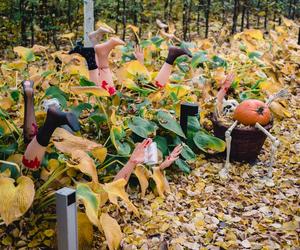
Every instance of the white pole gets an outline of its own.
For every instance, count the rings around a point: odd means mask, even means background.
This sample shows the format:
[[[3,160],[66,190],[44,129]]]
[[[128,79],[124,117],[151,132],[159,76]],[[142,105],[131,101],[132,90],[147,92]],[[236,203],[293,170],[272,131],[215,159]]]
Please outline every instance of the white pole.
[[[84,0],[84,46],[87,47],[92,47],[92,44],[88,37],[88,33],[94,31],[94,1],[92,0]]]

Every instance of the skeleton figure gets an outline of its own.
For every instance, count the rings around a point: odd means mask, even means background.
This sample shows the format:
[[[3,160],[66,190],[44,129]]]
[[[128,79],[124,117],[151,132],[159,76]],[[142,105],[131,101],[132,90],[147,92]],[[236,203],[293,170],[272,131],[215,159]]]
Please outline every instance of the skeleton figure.
[[[222,113],[224,116],[231,115],[239,104],[235,99],[227,100],[223,99],[222,108]]]
[[[233,75],[229,74],[224,81],[222,86],[218,94],[217,103],[217,114],[226,115],[233,112],[238,105],[237,100],[231,100],[223,102],[225,96],[227,91],[233,80]],[[226,160],[224,168],[222,168],[219,174],[221,178],[226,179],[228,178],[229,169],[230,165],[230,157],[231,143],[232,139],[231,134],[233,130],[237,125],[239,121],[235,121],[227,130],[225,133],[226,149]],[[255,127],[264,133],[267,137],[271,139],[272,143],[271,150],[271,157],[268,172],[268,178],[272,178],[273,167],[275,159],[275,154],[280,143],[278,139],[270,134],[265,128],[256,122]],[[287,90],[282,90],[272,96],[270,96],[266,103],[269,106],[276,98],[284,97],[288,94]],[[220,113],[219,107],[222,107],[222,111]],[[223,103],[219,103],[221,99]]]

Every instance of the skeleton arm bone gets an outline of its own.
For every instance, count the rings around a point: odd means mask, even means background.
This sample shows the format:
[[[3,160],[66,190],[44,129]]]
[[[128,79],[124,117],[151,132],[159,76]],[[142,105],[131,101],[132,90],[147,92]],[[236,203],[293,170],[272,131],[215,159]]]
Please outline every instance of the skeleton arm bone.
[[[271,139],[272,143],[271,149],[271,153],[270,166],[268,172],[268,177],[272,178],[272,173],[273,169],[272,168],[274,164],[275,160],[275,154],[280,144],[280,142],[277,138],[273,136],[262,126],[258,123],[257,124],[256,122],[255,127],[261,131]]]
[[[225,133],[226,147],[226,160],[224,168],[219,172],[220,177],[223,178],[227,178],[228,176],[229,169],[230,165],[230,157],[231,143],[232,139],[231,134],[233,130],[237,125],[238,121],[235,121],[227,130]]]

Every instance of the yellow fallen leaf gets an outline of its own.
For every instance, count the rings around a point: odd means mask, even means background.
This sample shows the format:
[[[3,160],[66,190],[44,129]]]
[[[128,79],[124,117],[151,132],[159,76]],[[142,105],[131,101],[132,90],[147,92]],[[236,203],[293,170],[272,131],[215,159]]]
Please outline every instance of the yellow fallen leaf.
[[[294,220],[292,221],[283,223],[281,229],[281,230],[286,231],[295,231],[300,228],[300,224],[299,221]]]
[[[295,26],[295,23],[291,20],[282,16],[283,17],[281,17],[284,24],[288,27]]]
[[[139,75],[143,75],[144,76],[148,79],[150,79],[150,74],[145,66],[138,61],[136,59],[125,64],[124,66],[127,71],[131,76],[132,77]]]
[[[57,128],[54,132],[52,137],[53,141],[54,144],[57,149],[63,153],[66,153],[71,155],[75,150],[81,150],[87,152],[88,152],[96,148],[100,148],[103,146],[99,144],[82,137],[76,136],[72,134],[66,130],[62,128]]]
[[[12,126],[9,122],[10,121],[6,120],[5,121],[0,118],[0,133],[1,131],[0,135],[1,134],[3,133],[4,135],[9,134],[11,134],[14,130]]]
[[[104,184],[94,182],[90,182],[86,184],[91,188],[93,192],[97,193],[99,196],[100,201],[99,199],[100,204],[99,205],[100,207],[104,206],[104,205],[108,200],[108,195],[106,191],[104,190],[103,185]]]
[[[81,150],[76,150],[72,152],[72,159],[79,162],[77,165],[72,165],[74,164],[67,163],[68,167],[72,167],[77,169],[79,170],[83,173],[89,175],[92,179],[92,181],[98,183],[98,177],[96,167],[94,162],[92,158],[85,152]]]
[[[78,223],[78,242],[79,250],[90,249],[92,248],[93,238],[93,226],[91,222],[89,220],[85,213],[79,212],[77,213]]]
[[[270,110],[276,115],[282,118],[287,117],[289,118],[292,117],[292,114],[285,108],[279,103],[275,101],[273,101],[270,105]]]
[[[139,32],[139,28],[133,25],[127,25],[127,28],[133,29],[131,30],[135,33],[138,33]]]
[[[107,97],[111,95],[104,89],[100,87],[96,86],[74,86],[70,88],[71,92],[73,92],[75,94],[93,94],[94,96],[101,97]]]
[[[58,168],[60,164],[58,160],[56,159],[51,159],[48,161],[48,165],[47,168],[43,168],[41,171],[41,173],[40,178],[45,181],[49,178],[49,177],[55,170],[56,169]]]
[[[14,103],[12,99],[8,97],[2,97],[0,100],[0,107],[4,110],[8,110]]]
[[[16,220],[24,214],[30,207],[33,201],[35,193],[34,184],[30,178],[26,176],[22,176],[17,179],[17,186],[14,185],[15,180],[13,179],[1,176],[0,179],[0,200],[2,201],[0,204],[0,215],[7,226],[12,222]]]
[[[125,186],[127,183],[125,179],[118,179],[120,180],[112,181],[114,182],[104,184],[103,188],[107,193],[110,201],[114,204],[118,206],[117,196],[118,197],[120,197],[126,204],[127,205],[129,210],[135,212],[133,213],[137,216],[139,216],[139,213],[137,209],[128,198],[128,195],[125,190]]]
[[[21,46],[16,46],[18,47],[14,47],[13,50],[15,53],[23,59],[25,59],[32,53],[33,53],[32,49]]]
[[[261,31],[257,29],[248,29],[243,32],[246,35],[250,36],[250,37],[255,39],[258,40],[263,40],[263,35],[262,31]]]
[[[109,250],[115,250],[119,249],[122,238],[122,234],[121,229],[119,225],[116,220],[111,217],[106,213],[102,213],[100,217],[99,226],[99,228],[102,228],[103,230],[108,244]]]
[[[152,170],[153,170],[152,179],[155,181],[157,190],[160,197],[164,198],[165,197],[164,193],[166,192],[170,192],[170,189],[169,184],[165,176],[161,171],[159,167],[153,167]]]
[[[142,165],[137,165],[139,166],[136,166],[134,173],[137,177],[139,181],[141,188],[141,197],[145,197],[146,191],[149,185],[148,179],[150,178],[150,174],[148,170]]]
[[[174,84],[168,84],[170,83],[166,84],[166,88],[165,88],[167,93],[170,94],[173,92],[174,93],[175,93],[178,98],[180,98],[184,96],[185,96],[190,93],[191,89],[191,87],[186,85]]]
[[[70,33],[64,34],[60,36],[62,38],[71,39],[76,35],[72,32]]]
[[[99,27],[103,27],[109,30],[110,30],[111,33],[115,33],[115,30],[109,26],[109,25],[105,23],[100,20],[98,22],[97,20],[95,27],[96,25],[97,30]]]
[[[32,49],[34,53],[39,53],[44,52],[49,48],[47,47],[35,44],[32,48]]]
[[[98,147],[94,148],[91,152],[94,158],[95,157],[101,164],[105,161],[107,154],[107,148],[103,147]]]

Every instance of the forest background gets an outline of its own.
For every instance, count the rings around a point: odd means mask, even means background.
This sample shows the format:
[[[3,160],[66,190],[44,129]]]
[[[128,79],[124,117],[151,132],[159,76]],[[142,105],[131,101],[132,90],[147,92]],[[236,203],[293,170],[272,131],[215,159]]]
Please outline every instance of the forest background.
[[[155,22],[157,18],[174,24],[173,28],[176,32],[176,36],[186,41],[190,41],[196,37],[202,38],[207,37],[219,37],[221,31],[224,38],[228,34],[241,31],[245,28],[260,28],[267,31],[277,25],[281,25],[282,15],[291,19],[297,19],[300,15],[300,0],[294,0],[243,0],[163,0],[159,1],[149,0],[111,0],[105,1],[97,0],[94,2],[95,8],[95,20],[105,22],[115,29],[117,34],[124,39],[129,33],[127,28],[129,24],[139,27],[139,35],[143,38],[149,31],[155,32]],[[18,45],[29,46],[36,44],[53,45],[58,51],[65,43],[62,34],[73,33],[76,38],[80,37],[83,33],[83,1],[73,0],[0,0],[0,49],[5,51],[0,55],[7,59],[14,58],[13,47]]]

